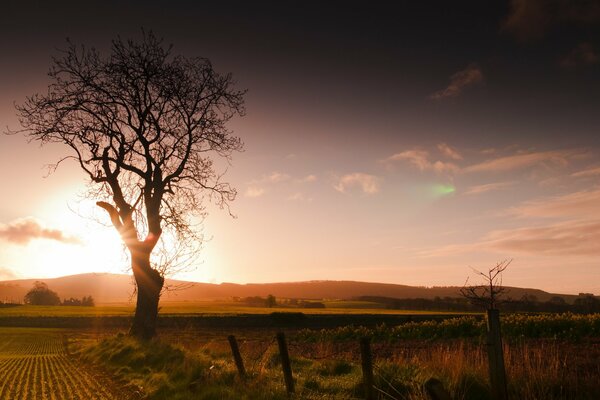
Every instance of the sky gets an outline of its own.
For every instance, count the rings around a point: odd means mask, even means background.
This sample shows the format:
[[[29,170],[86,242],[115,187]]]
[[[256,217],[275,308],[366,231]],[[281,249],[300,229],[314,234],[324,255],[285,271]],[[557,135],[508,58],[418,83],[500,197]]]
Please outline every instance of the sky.
[[[246,116],[231,120],[228,127],[245,142],[245,151],[235,154],[225,176],[239,193],[231,208],[235,218],[212,204],[201,228],[206,239],[199,260],[175,278],[207,282],[268,282],[322,280],[355,280],[425,286],[462,285],[474,269],[485,270],[506,259],[513,260],[503,279],[506,285],[539,288],[559,293],[600,292],[600,2],[578,0],[409,1],[387,2],[231,2],[209,5],[191,1],[122,1],[54,2],[8,0],[0,17],[0,126],[5,130],[19,130],[14,104],[47,89],[50,60],[66,47],[66,39],[107,52],[114,37],[139,38],[142,27],[174,45],[174,53],[209,58],[218,72],[232,72],[238,88],[246,90]],[[59,145],[42,146],[18,134],[0,136],[0,279],[41,278],[88,272],[128,272],[119,237],[92,200],[82,196],[87,180],[76,164],[65,164],[49,176],[46,166],[69,153]]]

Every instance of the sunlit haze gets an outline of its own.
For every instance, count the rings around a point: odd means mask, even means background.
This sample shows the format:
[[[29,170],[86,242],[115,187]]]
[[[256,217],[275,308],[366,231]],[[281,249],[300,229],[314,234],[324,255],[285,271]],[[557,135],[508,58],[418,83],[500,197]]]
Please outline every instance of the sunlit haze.
[[[600,17],[584,19],[549,16],[542,27],[509,7],[509,2],[406,2],[349,8],[342,2],[226,6],[135,2],[116,8],[113,2],[66,3],[58,7],[39,2],[27,6],[10,1],[0,16],[0,125],[14,131],[20,128],[14,105],[32,94],[48,90],[47,72],[52,56],[65,46],[65,38],[106,51],[114,37],[139,37],[142,26],[173,44],[175,53],[209,58],[218,72],[232,73],[240,90],[246,88],[246,116],[233,118],[228,127],[245,142],[245,151],[234,155],[225,176],[239,192],[229,212],[207,202],[208,215],[201,226],[206,240],[196,264],[174,278],[206,282],[272,282],[318,280],[353,280],[427,286],[462,285],[474,268],[485,269],[504,259],[514,259],[504,278],[505,285],[537,288],[561,293],[600,292]],[[76,163],[67,161],[49,175],[47,165],[70,153],[61,145],[39,146],[20,135],[0,135],[0,280],[50,277],[89,272],[129,273],[119,236],[93,198],[83,198],[86,178]],[[431,7],[442,8],[432,16]]]

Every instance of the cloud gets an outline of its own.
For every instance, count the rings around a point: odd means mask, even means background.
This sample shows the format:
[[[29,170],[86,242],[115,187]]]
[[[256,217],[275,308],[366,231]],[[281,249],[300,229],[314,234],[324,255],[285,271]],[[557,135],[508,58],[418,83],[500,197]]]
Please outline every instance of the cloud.
[[[513,252],[562,256],[600,256],[600,220],[592,221],[571,221],[547,226],[496,231],[490,233],[481,245],[488,248],[507,252]]]
[[[448,158],[450,158],[454,160],[462,160],[463,158],[461,154],[455,149],[451,147],[445,143],[438,143],[437,147],[441,154],[442,154]]]
[[[541,164],[549,166],[564,166],[568,165],[570,159],[582,155],[573,151],[547,151],[545,152],[537,152],[522,154],[518,154],[496,158],[466,167],[463,171],[468,173],[483,172],[503,172],[517,170]]]
[[[435,100],[441,100],[450,97],[455,97],[461,94],[464,89],[466,88],[483,82],[483,74],[480,68],[475,64],[471,64],[463,70],[459,71],[452,75],[450,83],[446,88],[436,92],[430,96],[430,99]]]
[[[572,221],[537,227],[527,227],[508,230],[498,230],[490,232],[479,241],[472,243],[450,245],[422,251],[417,255],[424,258],[435,257],[445,257],[468,253],[487,251],[500,252],[504,255],[509,256],[516,253],[556,256],[600,256],[600,219],[591,221]]]
[[[290,175],[276,171],[274,171],[267,175],[263,175],[261,178],[252,180],[247,184],[254,185],[271,184],[275,184],[287,181],[291,178]]]
[[[600,3],[594,1],[584,0],[512,0],[510,6],[510,11],[508,16],[502,26],[502,30],[506,31],[515,36],[519,41],[526,42],[531,42],[542,38],[547,31],[559,24],[569,23],[578,25],[581,24],[588,24],[600,21]]]
[[[600,56],[595,50],[591,43],[582,43],[577,46],[567,55],[560,60],[559,65],[564,68],[574,68],[580,66],[584,66],[596,64],[600,61]]]
[[[266,183],[278,183],[286,181],[290,179],[290,177],[288,174],[277,172],[272,172],[271,174],[262,178],[262,181]]]
[[[338,183],[333,187],[338,191],[342,193],[346,193],[349,189],[354,188],[359,188],[363,193],[371,195],[379,192],[380,188],[380,179],[376,176],[363,173],[355,173],[351,174],[348,174],[341,177]]]
[[[464,193],[466,195],[475,195],[484,193],[492,191],[500,190],[514,185],[516,182],[496,182],[498,183],[493,183],[473,186],[469,187]]]
[[[318,176],[311,174],[297,180],[300,183],[311,183],[316,181]]]
[[[4,267],[0,267],[0,279],[5,280],[12,279],[16,278],[16,274],[13,271],[9,269]]]
[[[262,196],[265,192],[266,191],[262,188],[254,186],[249,186],[244,194],[247,197],[252,198],[256,198]]]
[[[572,193],[566,195],[550,197],[528,201],[519,206],[511,208],[508,213],[520,217],[553,218],[578,218],[587,219],[600,218],[600,188],[594,190],[580,191]]]
[[[422,257],[444,257],[472,252],[490,251],[501,252],[505,254],[522,253],[538,255],[563,256],[600,256],[600,194],[600,189],[581,191],[559,196],[541,198],[525,202],[521,205],[508,210],[502,215],[515,217],[540,219],[547,218],[560,218],[565,220],[545,225],[520,227],[513,229],[491,231],[480,239],[472,243],[450,245],[437,248],[424,250],[418,254]]]
[[[55,229],[44,228],[41,223],[32,217],[26,217],[28,218],[19,219],[7,224],[0,224],[0,239],[12,243],[20,245],[26,245],[32,240],[40,239],[53,240],[68,244],[82,244],[81,240],[75,237],[65,235],[61,230]]]
[[[594,177],[600,175],[600,167],[593,167],[595,168],[591,168],[576,172],[571,174],[571,177],[578,178],[583,178]]]
[[[429,159],[429,154],[427,151],[414,149],[416,150],[409,150],[394,154],[386,159],[382,160],[383,163],[389,165],[399,162],[405,161],[420,169],[418,170],[425,171],[430,170],[439,173],[457,173],[460,169],[455,163],[439,161],[431,162]]]
[[[286,199],[290,201],[295,201],[299,202],[303,201],[308,202],[312,202],[313,200],[313,198],[311,197],[307,197],[304,193],[298,192],[295,193],[291,195]]]

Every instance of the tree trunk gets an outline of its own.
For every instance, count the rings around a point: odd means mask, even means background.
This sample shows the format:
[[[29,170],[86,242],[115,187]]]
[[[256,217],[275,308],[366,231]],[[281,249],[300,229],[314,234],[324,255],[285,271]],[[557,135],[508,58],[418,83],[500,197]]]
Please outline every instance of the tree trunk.
[[[164,282],[164,278],[155,270],[150,265],[150,251],[131,251],[133,274],[136,282],[137,290],[137,301],[134,319],[130,330],[130,334],[140,339],[147,340],[153,338],[156,334],[156,325],[157,319],[159,298]]]

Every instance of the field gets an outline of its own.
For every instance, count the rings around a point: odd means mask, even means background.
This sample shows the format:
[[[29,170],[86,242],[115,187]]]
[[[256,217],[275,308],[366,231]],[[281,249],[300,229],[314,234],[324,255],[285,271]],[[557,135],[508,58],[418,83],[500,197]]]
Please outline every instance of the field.
[[[415,322],[396,327],[381,326],[373,328],[348,327],[320,330],[285,330],[296,387],[296,399],[363,399],[362,374],[358,339],[365,335],[372,338],[375,383],[380,399],[426,399],[422,384],[431,377],[440,379],[454,399],[489,399],[487,360],[481,322],[473,317],[437,322]],[[92,362],[101,362],[121,378],[134,382],[150,391],[153,399],[287,399],[274,330],[241,329],[237,330],[193,329],[193,330],[161,330],[161,341],[148,346],[134,342],[125,336],[112,337],[82,345],[81,355]],[[600,342],[588,328],[596,324],[600,317],[567,315],[554,318],[515,316],[505,320],[508,332],[504,348],[511,399],[600,399]],[[232,333],[236,335],[248,375],[245,380],[238,377],[226,336]],[[534,332],[527,327],[534,324],[540,328]],[[526,337],[524,333],[531,332],[534,337]]]
[[[110,400],[125,398],[115,392],[115,384],[106,376],[79,362],[67,353],[67,333],[59,329],[13,328],[0,328],[0,399],[87,399]]]
[[[443,314],[439,312],[435,312],[408,310],[391,310],[383,308],[381,304],[363,301],[324,301],[326,308],[321,309],[315,308],[284,307],[278,306],[274,308],[246,306],[238,302],[218,301],[201,301],[197,302],[172,302],[161,304],[159,312],[163,316],[180,315],[224,315],[247,314],[269,314],[273,312],[301,312],[305,314],[382,314],[386,315]],[[6,316],[71,316],[75,317],[82,316],[132,316],[135,308],[130,304],[120,304],[101,305],[94,307],[70,306],[36,306],[24,305],[13,307],[0,308],[0,318]]]
[[[165,326],[159,330],[159,340],[141,344],[124,335],[123,327],[110,327],[78,329],[0,328],[0,399],[133,399],[145,396],[150,399],[287,399],[275,333],[285,331],[295,383],[295,399],[364,399],[359,338],[371,337],[376,391],[380,399],[427,399],[422,385],[428,378],[438,378],[454,399],[473,400],[489,398],[485,341],[485,323],[478,315],[419,321],[423,314],[409,316],[415,320],[395,326],[387,325],[358,326],[364,315],[358,313],[348,315],[355,323],[320,329],[299,328],[295,319],[283,319],[278,326],[246,327],[238,325],[199,324],[176,328]],[[502,320],[505,343],[504,351],[511,399],[600,399],[600,315],[515,315],[505,315]],[[244,314],[223,315],[213,303],[213,313],[189,313],[190,308],[180,306],[163,317],[210,321],[245,319]],[[231,334],[236,336],[247,374],[243,380],[238,374],[227,338]],[[41,320],[40,311],[22,306],[28,320]],[[264,321],[274,309],[264,308],[249,318]],[[313,318],[344,320],[342,314],[327,315],[316,313]],[[45,310],[59,318],[64,306]],[[123,310],[117,307],[100,309],[105,313]],[[98,319],[72,315],[71,319]],[[374,315],[379,318],[389,318],[386,314]],[[103,319],[111,314],[98,313]]]

